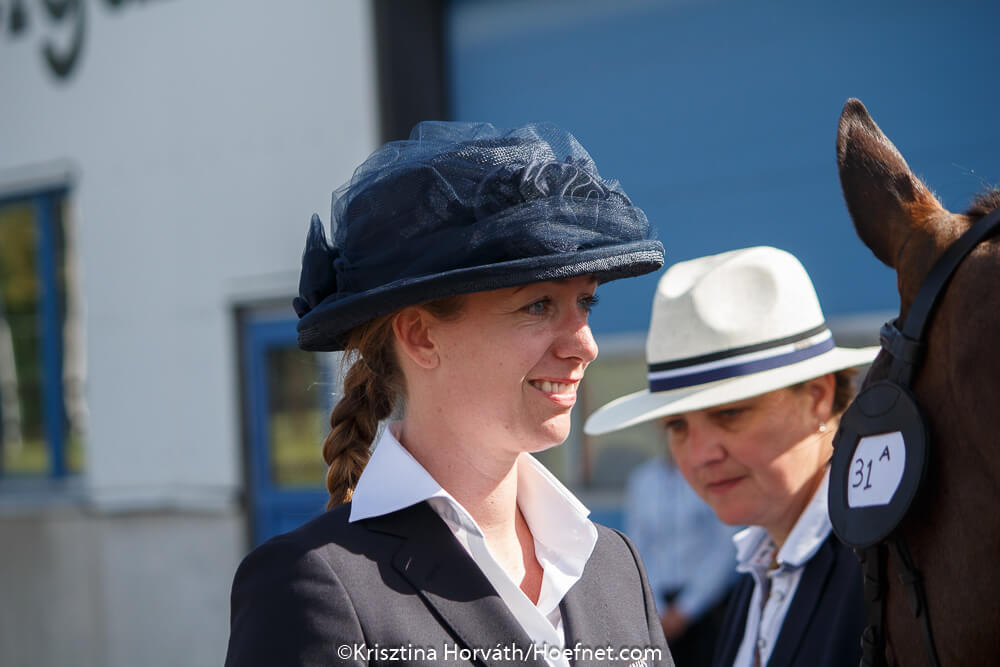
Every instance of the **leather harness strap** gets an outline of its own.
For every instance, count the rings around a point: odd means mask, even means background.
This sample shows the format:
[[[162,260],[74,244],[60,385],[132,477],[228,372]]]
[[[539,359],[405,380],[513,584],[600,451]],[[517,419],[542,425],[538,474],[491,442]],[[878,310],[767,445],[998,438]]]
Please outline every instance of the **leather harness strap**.
[[[885,650],[885,640],[883,623],[884,603],[884,572],[883,557],[885,549],[883,545],[877,544],[859,552],[864,578],[864,592],[868,623],[862,634],[861,642],[862,652],[861,667],[886,667]]]
[[[920,572],[915,567],[905,538],[898,530],[889,543],[899,569],[899,581],[909,589],[911,605],[914,616],[920,620],[925,645],[932,667],[939,667],[940,664],[931,628],[930,616]]]
[[[953,274],[968,253],[1000,226],[1000,209],[996,209],[976,222],[942,254],[926,277],[913,302],[901,332],[892,321],[883,326],[880,336],[883,346],[893,357],[889,378],[902,385],[908,386],[918,362],[923,342],[925,329],[936,304]]]

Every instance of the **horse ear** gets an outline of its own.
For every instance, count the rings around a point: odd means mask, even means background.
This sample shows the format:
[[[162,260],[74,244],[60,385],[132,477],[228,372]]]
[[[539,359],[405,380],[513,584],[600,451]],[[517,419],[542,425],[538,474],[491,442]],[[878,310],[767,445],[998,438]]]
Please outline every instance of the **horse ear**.
[[[943,209],[929,190],[910,170],[903,157],[870,116],[862,103],[853,97],[847,101],[840,117],[837,140],[838,167],[844,198],[859,237],[883,263],[895,268],[900,249],[913,232],[924,227],[935,212]]]

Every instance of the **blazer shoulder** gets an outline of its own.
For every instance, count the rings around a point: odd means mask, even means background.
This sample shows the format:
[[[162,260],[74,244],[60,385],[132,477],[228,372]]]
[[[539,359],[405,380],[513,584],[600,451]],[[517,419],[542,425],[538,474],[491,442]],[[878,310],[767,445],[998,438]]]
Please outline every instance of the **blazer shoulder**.
[[[288,553],[316,553],[329,561],[349,559],[358,554],[371,554],[372,550],[377,550],[388,539],[378,531],[371,530],[371,521],[350,522],[350,502],[331,509],[290,531],[274,536],[259,546],[255,550],[265,549],[273,551],[282,551]]]
[[[262,544],[277,543],[292,545],[299,545],[305,548],[309,548],[340,539],[351,534],[358,526],[349,522],[351,504],[347,503],[330,509],[287,532],[274,536]]]
[[[593,551],[587,563],[587,570],[593,572],[614,572],[618,578],[628,573],[634,573],[635,579],[642,582],[643,587],[648,587],[645,570],[640,556],[634,544],[629,537],[619,530],[595,523],[598,533],[598,538]],[[632,566],[626,569],[627,564]]]
[[[615,553],[619,555],[619,557],[628,555],[638,562],[639,560],[638,552],[630,538],[623,531],[600,524],[594,523],[598,533],[598,540],[595,546],[595,553],[600,549],[601,551]]]
[[[293,530],[270,538],[252,550],[245,556],[237,569],[234,579],[233,592],[234,602],[239,593],[253,590],[258,598],[274,591],[283,590],[290,581],[323,578],[337,579],[336,569],[330,566],[329,558],[320,557],[319,552],[338,549],[353,530],[347,520],[350,510],[339,507],[328,511]]]
[[[319,665],[337,663],[331,650],[338,645],[363,642],[363,634],[354,606],[337,570],[328,559],[322,557],[316,545],[318,541],[313,535],[321,526],[339,519],[334,515],[306,530],[300,529],[272,538],[246,556],[237,570],[232,587],[230,637],[226,662],[227,667],[279,664]]]

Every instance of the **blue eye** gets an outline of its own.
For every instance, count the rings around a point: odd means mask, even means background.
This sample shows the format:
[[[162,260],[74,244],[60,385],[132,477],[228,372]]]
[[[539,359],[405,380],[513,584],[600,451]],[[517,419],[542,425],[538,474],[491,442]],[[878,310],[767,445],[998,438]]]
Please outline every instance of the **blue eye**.
[[[523,308],[528,314],[535,315],[543,315],[547,313],[551,306],[551,300],[547,297],[527,305]]]
[[[588,313],[592,311],[594,307],[598,304],[599,300],[597,295],[588,295],[588,296],[581,298],[579,302],[582,309]]]

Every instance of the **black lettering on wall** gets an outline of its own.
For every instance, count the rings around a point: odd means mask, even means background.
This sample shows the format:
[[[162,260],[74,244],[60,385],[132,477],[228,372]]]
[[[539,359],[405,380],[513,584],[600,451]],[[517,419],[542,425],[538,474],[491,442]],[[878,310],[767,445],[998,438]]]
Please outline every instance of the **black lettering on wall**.
[[[45,44],[43,51],[46,60],[53,73],[60,78],[66,78],[71,73],[81,54],[83,46],[85,31],[85,11],[84,0],[43,0],[43,4],[51,19],[61,24],[69,20],[73,26],[71,40],[68,47],[62,53],[50,42]]]
[[[42,42],[41,51],[48,68],[58,80],[68,79],[76,69],[82,56],[86,35],[87,3],[100,0],[8,0],[0,0],[0,38],[7,37],[9,41],[24,39],[33,29],[46,31],[41,38]],[[112,13],[127,11],[126,6],[137,4],[147,5],[147,0],[102,0]],[[53,36],[47,29],[54,26],[58,34]],[[43,15],[48,21],[38,21],[38,14]]]
[[[8,33],[12,35],[18,35],[24,32],[28,25],[27,18],[27,14],[23,4],[23,0],[13,0],[10,7],[10,11],[8,19]]]

